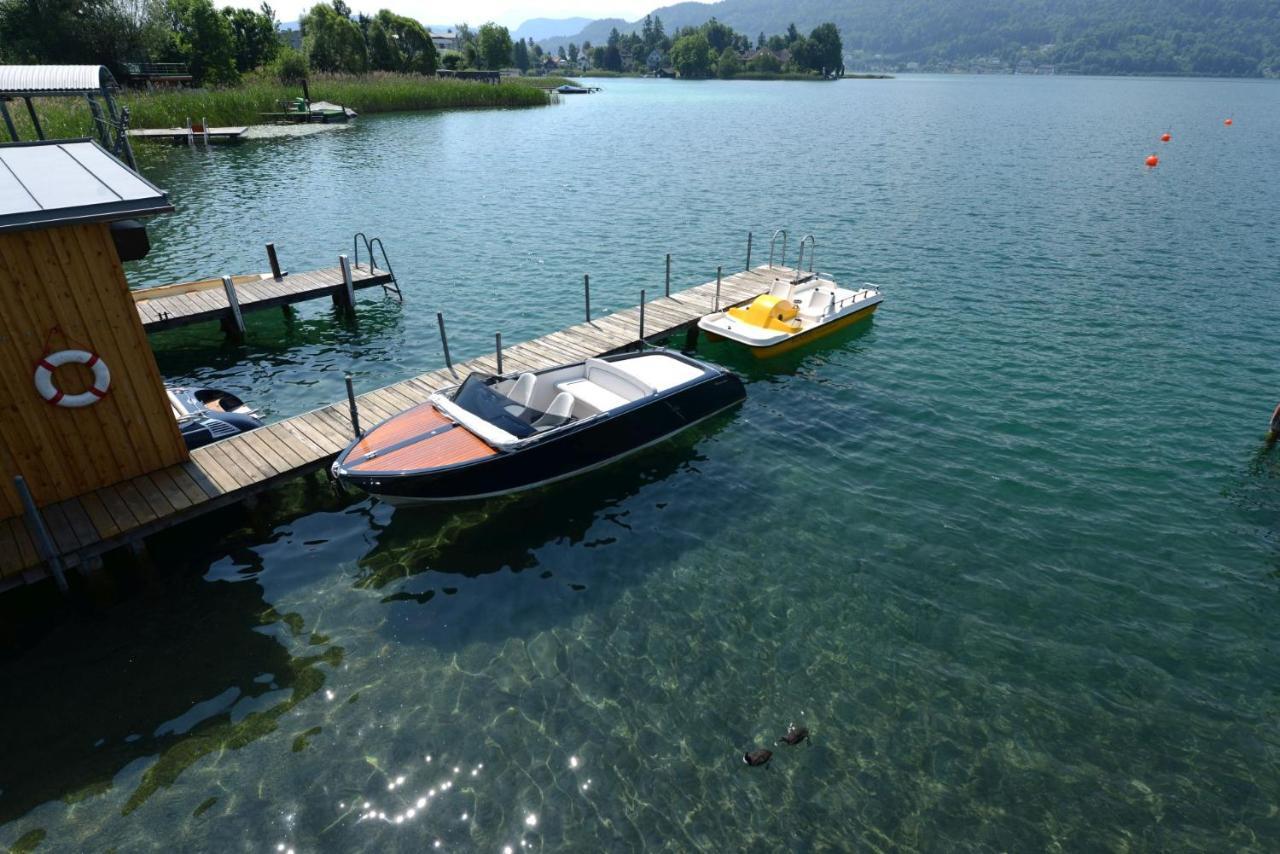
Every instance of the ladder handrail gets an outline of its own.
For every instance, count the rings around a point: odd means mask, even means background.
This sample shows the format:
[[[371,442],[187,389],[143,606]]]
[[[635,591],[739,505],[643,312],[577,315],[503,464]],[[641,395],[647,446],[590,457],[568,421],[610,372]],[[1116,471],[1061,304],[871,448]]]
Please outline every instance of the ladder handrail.
[[[372,259],[372,251],[369,239],[364,232],[358,232],[353,235],[353,264],[356,269],[360,266],[359,240],[363,240],[365,245],[366,253],[370,258],[370,262],[371,270],[374,266]]]
[[[353,237],[353,254],[355,268],[359,269],[360,250],[360,242],[363,241],[368,259],[370,273],[376,272],[378,268],[376,250],[380,250],[383,258],[383,266],[390,278],[390,282],[383,285],[385,291],[389,292],[394,291],[399,301],[403,302],[403,296],[384,245],[379,237],[370,238],[363,232],[357,232]]]
[[[803,237],[799,243],[799,255],[797,265],[797,277],[803,273],[804,257],[804,247],[807,240],[810,247],[810,256],[809,271],[811,274],[814,270],[814,257],[816,253],[816,242],[812,233]]]
[[[778,235],[781,234],[783,238],[782,255],[780,261],[780,266],[785,266],[785,261],[788,237],[785,229],[779,229],[774,232],[770,245],[769,268],[773,267],[774,246],[776,242]]]

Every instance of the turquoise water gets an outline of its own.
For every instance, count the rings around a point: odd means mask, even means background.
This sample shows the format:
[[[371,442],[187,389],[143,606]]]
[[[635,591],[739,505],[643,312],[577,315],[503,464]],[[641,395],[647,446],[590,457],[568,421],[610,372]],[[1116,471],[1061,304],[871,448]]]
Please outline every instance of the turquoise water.
[[[1280,837],[1280,633],[1271,615],[1280,590],[1280,465],[1261,443],[1276,389],[1280,85],[1248,81],[913,77],[832,85],[608,80],[605,92],[545,109],[373,117],[319,137],[230,149],[150,151],[147,174],[171,191],[179,212],[151,226],[156,252],[131,274],[136,284],[263,268],[262,242],[276,240],[287,268],[328,265],[357,229],[382,235],[406,292],[404,307],[367,295],[353,323],[320,303],[252,318],[244,345],[225,345],[212,325],[154,339],[167,378],[233,388],[277,418],[340,398],[344,369],[365,389],[441,364],[434,312],[445,311],[454,355],[471,356],[578,320],[583,272],[592,275],[593,307],[622,308],[662,285],[663,253],[672,252],[676,284],[693,285],[744,262],[746,231],[817,235],[819,266],[841,280],[881,283],[888,299],[873,321],[767,365],[716,344],[700,351],[748,380],[744,407],[630,462],[525,496],[444,511],[398,511],[312,479],[155,539],[147,568],[119,559],[94,584],[97,612],[54,612],[0,669],[0,845],[41,837],[47,850],[447,850],[1274,850]],[[745,768],[741,751],[770,744],[793,720],[812,729],[811,744],[777,748],[769,769]]]

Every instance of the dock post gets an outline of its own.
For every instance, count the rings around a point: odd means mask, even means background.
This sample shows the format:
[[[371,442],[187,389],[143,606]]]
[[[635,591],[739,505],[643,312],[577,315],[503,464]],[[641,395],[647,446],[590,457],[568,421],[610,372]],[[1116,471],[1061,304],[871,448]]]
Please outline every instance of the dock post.
[[[439,329],[442,341],[442,344],[446,365],[452,374],[456,379],[457,375],[452,365],[451,358],[448,346],[444,320],[442,312],[437,312],[437,317]]]
[[[667,252],[666,257],[665,291],[665,297],[670,297],[671,265],[671,254]]]
[[[686,333],[685,343],[682,351],[689,354],[695,353],[696,349],[700,330],[696,323],[690,326]]]
[[[231,316],[234,326],[234,332],[243,335],[246,330],[245,324],[233,282],[231,276],[227,275],[223,275],[222,280],[224,291],[227,297],[231,312]]]
[[[498,376],[501,376],[503,372],[502,349],[502,337],[500,332],[495,333],[496,351],[496,364]]]
[[[355,301],[354,288],[349,257],[345,254],[339,254],[340,267],[342,272],[345,298],[347,307],[354,311],[355,305]]]
[[[751,269],[751,265],[752,245],[753,235],[751,231],[749,231],[748,236],[746,264],[745,270],[749,272]]]
[[[209,143],[209,132],[208,128],[207,117],[202,118],[201,131],[202,129],[203,142],[207,147]]]
[[[591,319],[590,304],[589,279],[589,274],[584,274],[584,288],[585,314],[586,322],[590,323]]]
[[[62,562],[54,545],[50,534],[43,518],[39,511],[23,476],[17,474],[14,478],[14,483],[23,505],[27,520],[39,550],[55,579],[60,591],[66,593],[68,589]]]
[[[359,421],[358,408],[354,391],[352,373],[346,372],[344,377],[349,407],[350,418],[352,426],[354,437],[360,439],[364,434]]]
[[[722,266],[718,266],[713,311],[719,311],[721,285],[722,271]]]
[[[639,346],[642,351],[645,344],[645,312],[646,292],[644,288],[641,291],[639,309]]]
[[[281,270],[274,242],[267,242],[266,249],[271,270],[274,279],[278,281],[285,275]]]
[[[194,138],[191,119],[187,116],[187,124],[186,128],[187,132],[187,144],[190,146],[194,145]]]

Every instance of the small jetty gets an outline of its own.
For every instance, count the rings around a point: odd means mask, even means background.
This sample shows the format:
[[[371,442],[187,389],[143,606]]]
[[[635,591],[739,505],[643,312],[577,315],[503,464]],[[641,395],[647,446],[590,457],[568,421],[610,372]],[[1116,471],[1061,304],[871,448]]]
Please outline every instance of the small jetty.
[[[37,519],[27,513],[0,521],[0,590],[42,579],[56,566],[59,574],[67,567],[93,567],[103,552],[136,544],[149,535],[221,507],[240,502],[281,483],[327,466],[355,436],[354,420],[367,427],[412,406],[426,402],[433,392],[458,383],[472,372],[536,371],[569,361],[621,352],[683,333],[696,335],[696,321],[707,312],[748,302],[768,291],[777,277],[796,276],[799,271],[780,266],[762,265],[687,289],[645,301],[627,309],[574,324],[523,343],[441,368],[356,396],[354,414],[347,401],[335,403],[190,452],[189,459],[40,508]]]
[[[240,142],[248,131],[248,126],[211,127],[201,124],[189,123],[185,128],[133,129],[128,131],[129,137],[150,142],[165,142],[192,145],[199,143],[206,144],[217,142]]]
[[[356,291],[379,286],[387,293],[402,299],[399,285],[384,252],[381,268],[372,261],[372,251],[366,250],[367,263],[361,264],[359,248],[363,235],[356,235],[353,262],[345,255],[339,255],[337,267],[301,272],[285,272],[280,269],[274,245],[268,243],[267,250],[273,272],[211,279],[135,289],[131,292],[140,319],[146,332],[156,332],[217,319],[228,334],[236,335],[245,333],[244,314],[330,296],[339,307],[354,308]],[[380,249],[381,241],[375,238],[364,245]]]

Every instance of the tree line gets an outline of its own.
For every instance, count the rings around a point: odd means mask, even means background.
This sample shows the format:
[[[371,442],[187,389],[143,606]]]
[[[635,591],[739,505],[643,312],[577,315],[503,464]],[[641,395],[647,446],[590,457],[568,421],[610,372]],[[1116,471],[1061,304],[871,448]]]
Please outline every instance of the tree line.
[[[613,28],[605,44],[593,46],[588,40],[580,46],[573,42],[558,48],[559,57],[577,65],[585,57],[587,67],[616,72],[654,72],[671,68],[683,78],[730,77],[743,72],[772,73],[809,73],[833,77],[843,72],[843,46],[839,30],[834,23],[822,23],[805,36],[792,22],[784,33],[766,37],[762,31],[754,40],[713,17],[703,25],[680,28],[668,37],[660,16],[648,15],[638,31],[624,34]]]

